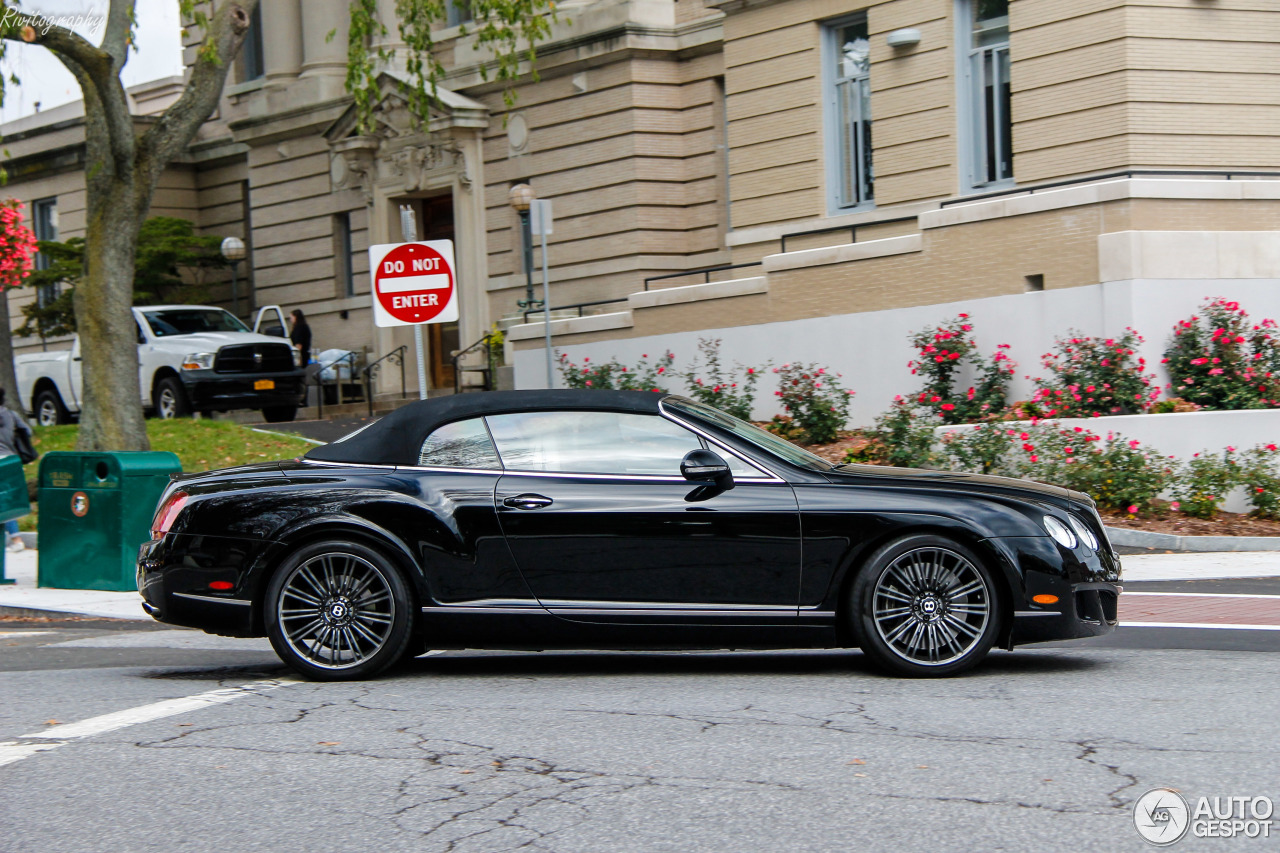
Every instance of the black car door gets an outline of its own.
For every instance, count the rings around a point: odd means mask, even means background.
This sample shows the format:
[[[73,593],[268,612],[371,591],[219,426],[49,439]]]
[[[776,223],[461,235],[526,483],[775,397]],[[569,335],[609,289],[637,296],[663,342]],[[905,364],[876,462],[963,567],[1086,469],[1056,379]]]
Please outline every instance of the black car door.
[[[564,618],[586,622],[716,624],[778,624],[796,619],[801,561],[799,512],[791,486],[715,446],[736,471],[734,488],[722,490],[692,484],[679,475],[679,462],[688,451],[705,445],[700,436],[658,415],[573,411],[498,415],[485,418],[505,467],[494,496],[501,527],[521,573],[544,606]]]

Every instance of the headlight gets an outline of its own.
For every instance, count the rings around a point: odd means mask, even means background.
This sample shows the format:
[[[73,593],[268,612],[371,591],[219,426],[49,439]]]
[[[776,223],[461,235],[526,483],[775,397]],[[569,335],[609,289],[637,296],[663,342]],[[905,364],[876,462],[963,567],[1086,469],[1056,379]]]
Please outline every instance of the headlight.
[[[1068,515],[1068,519],[1071,527],[1079,538],[1091,549],[1096,551],[1099,547],[1099,543],[1097,538],[1090,528],[1080,519],[1074,515]]]
[[[185,370],[212,369],[215,357],[215,353],[193,353],[185,356],[182,362],[181,367]]]
[[[1077,543],[1076,535],[1065,524],[1055,517],[1049,516],[1043,517],[1043,525],[1052,538],[1063,546],[1069,549],[1074,549]]]

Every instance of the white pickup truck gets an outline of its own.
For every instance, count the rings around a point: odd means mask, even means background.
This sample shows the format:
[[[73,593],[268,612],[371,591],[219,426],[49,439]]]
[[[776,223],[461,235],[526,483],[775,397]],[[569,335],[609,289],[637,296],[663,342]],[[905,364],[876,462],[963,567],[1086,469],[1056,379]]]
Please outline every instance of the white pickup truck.
[[[136,306],[132,310],[137,325],[139,372],[143,407],[162,419],[185,416],[196,410],[202,413],[243,409],[261,409],[267,422],[292,421],[305,395],[304,372],[295,365],[294,350],[286,339],[251,332],[237,317],[218,307],[189,305]],[[79,415],[82,397],[81,345],[77,335],[70,350],[19,355],[15,359],[20,397],[41,426],[70,422]]]

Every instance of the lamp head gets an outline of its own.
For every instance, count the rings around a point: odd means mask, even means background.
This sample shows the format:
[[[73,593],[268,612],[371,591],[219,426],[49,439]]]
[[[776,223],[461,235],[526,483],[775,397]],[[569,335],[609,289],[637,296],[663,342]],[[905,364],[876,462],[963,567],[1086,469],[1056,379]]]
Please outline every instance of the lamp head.
[[[537,199],[537,195],[534,189],[528,183],[519,183],[509,189],[508,200],[512,208],[519,212],[524,212],[529,210],[533,201]]]
[[[220,248],[221,253],[228,261],[237,262],[243,260],[246,256],[246,250],[244,242],[240,239],[233,236],[228,236],[222,242]]]

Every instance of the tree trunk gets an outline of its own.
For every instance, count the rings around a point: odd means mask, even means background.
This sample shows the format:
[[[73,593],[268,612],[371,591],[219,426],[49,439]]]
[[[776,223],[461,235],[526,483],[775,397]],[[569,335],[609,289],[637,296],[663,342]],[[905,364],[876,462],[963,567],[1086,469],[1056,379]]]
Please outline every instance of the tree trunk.
[[[82,413],[76,448],[81,451],[144,450],[150,449],[142,407],[135,323],[131,311],[137,239],[144,211],[136,212],[136,192],[131,183],[119,179],[106,182],[87,181],[86,276],[74,295],[83,371]]]
[[[25,408],[31,401],[21,400],[18,389],[14,360],[9,307],[9,296],[7,291],[0,290],[0,387],[5,391],[5,403],[11,410],[25,415]]]

